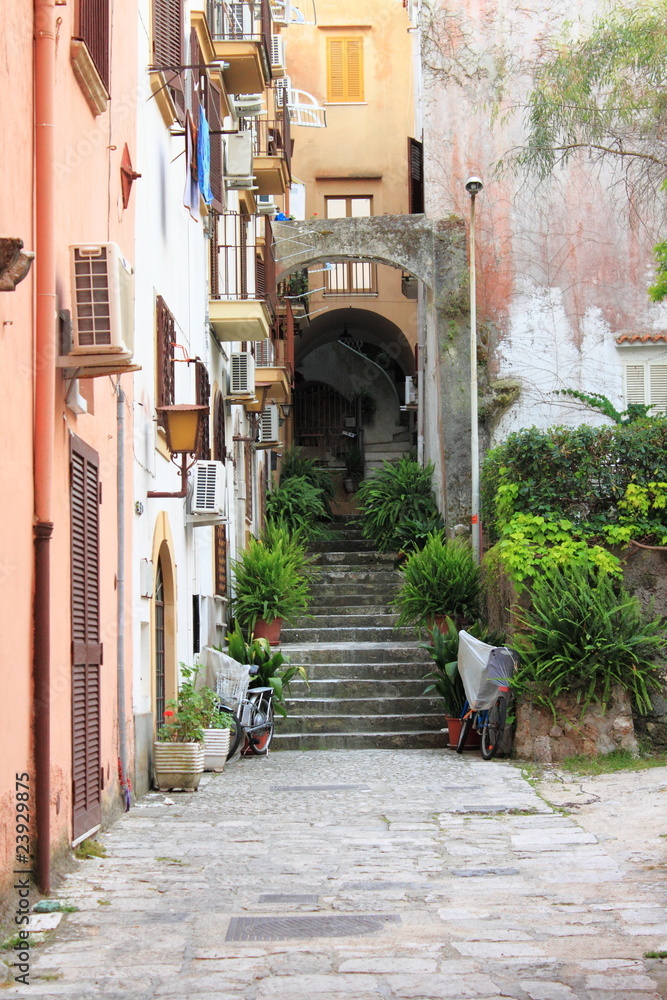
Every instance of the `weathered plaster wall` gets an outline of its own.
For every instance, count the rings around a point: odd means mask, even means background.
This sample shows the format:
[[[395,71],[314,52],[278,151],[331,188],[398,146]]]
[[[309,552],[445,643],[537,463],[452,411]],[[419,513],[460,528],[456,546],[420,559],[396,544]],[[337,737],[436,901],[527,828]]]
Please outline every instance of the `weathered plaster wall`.
[[[467,2],[452,12],[442,0],[426,3],[423,30],[427,215],[438,218],[455,212],[468,219],[470,202],[463,185],[470,174],[482,176],[485,186],[476,201],[479,323],[488,330],[490,378],[511,377],[522,383],[521,397],[497,423],[495,439],[521,426],[536,424],[596,422],[592,413],[553,395],[555,389],[570,387],[606,394],[617,405],[622,403],[622,359],[633,351],[616,348],[613,337],[624,331],[662,331],[667,320],[667,307],[650,304],[645,292],[652,275],[652,247],[660,232],[660,220],[651,206],[644,206],[606,169],[599,169],[582,156],[540,186],[535,179],[499,167],[510,151],[521,144],[524,130],[521,106],[531,82],[532,66],[549,33],[561,31],[564,19],[587,22],[598,4],[541,2],[534,8]],[[651,360],[665,360],[664,347],[652,350]]]

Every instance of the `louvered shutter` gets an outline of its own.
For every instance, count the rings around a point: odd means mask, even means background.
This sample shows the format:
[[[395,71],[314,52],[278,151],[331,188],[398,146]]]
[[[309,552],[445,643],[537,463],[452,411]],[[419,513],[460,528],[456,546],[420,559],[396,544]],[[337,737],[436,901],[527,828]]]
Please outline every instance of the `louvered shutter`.
[[[210,382],[207,368],[204,362],[196,360],[196,404],[209,406],[210,402]],[[197,448],[197,457],[201,460],[210,460],[210,450],[209,419],[208,415],[201,421],[200,428],[200,433]]]
[[[642,405],[646,403],[645,382],[645,366],[642,364],[631,364],[625,366],[625,383],[626,407],[633,404]]]
[[[345,51],[346,63],[346,75],[347,91],[345,100],[352,102],[355,101],[363,101],[364,97],[363,76],[363,43],[361,39],[347,39]]]
[[[328,76],[327,99],[331,102],[340,102],[345,100],[343,49],[344,42],[340,39],[328,39]]]
[[[215,592],[218,596],[227,597],[227,540],[226,525],[215,525]]]
[[[153,59],[155,68],[163,71],[178,113],[179,120],[183,123],[185,119],[185,99],[183,89],[182,73],[180,69],[184,62],[184,33],[183,0],[153,0]]]
[[[241,299],[248,299],[248,279],[247,256],[247,248],[248,226],[249,217],[245,215],[241,215],[239,221],[239,273],[238,280]]]
[[[209,81],[207,87],[207,117],[210,129],[210,184],[213,195],[212,208],[216,211],[222,213],[224,206],[223,155],[222,134],[216,134],[222,129],[222,122],[220,112],[220,105],[221,97],[219,88]]]
[[[71,590],[72,624],[72,729],[73,839],[78,839],[101,823],[100,684],[100,666],[102,659],[100,636],[99,569],[99,486],[97,454],[78,438],[72,438],[70,499],[71,507]]]
[[[109,0],[79,0],[78,15],[78,36],[85,42],[96,68],[105,86],[109,91],[109,47],[110,37]]]
[[[214,411],[214,460],[225,462],[226,458],[225,412],[224,399],[222,392],[218,391],[216,395]]]
[[[649,373],[650,401],[654,412],[667,412],[667,364],[649,364]]]
[[[408,138],[409,203],[409,214],[420,214],[424,212],[423,156],[423,144],[413,138]]]
[[[175,326],[174,319],[162,297],[158,295],[156,303],[157,333],[156,346],[157,406],[172,405],[175,401],[174,359]]]

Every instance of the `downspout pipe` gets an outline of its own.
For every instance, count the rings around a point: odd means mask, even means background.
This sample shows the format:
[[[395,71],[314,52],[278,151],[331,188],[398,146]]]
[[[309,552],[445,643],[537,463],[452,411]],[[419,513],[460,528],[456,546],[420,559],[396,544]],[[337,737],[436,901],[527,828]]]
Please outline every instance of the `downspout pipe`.
[[[51,844],[50,803],[51,792],[50,679],[51,644],[50,573],[50,543],[53,530],[52,496],[55,420],[56,246],[55,227],[55,138],[56,13],[54,0],[34,0],[34,108],[36,299],[35,316],[33,460],[34,502],[34,539],[35,549],[33,615],[34,749],[36,836],[36,871],[39,888],[45,894],[50,893],[50,848]]]
[[[125,428],[124,413],[126,397],[119,380],[117,386],[117,569],[117,685],[119,774],[121,785],[121,792],[126,812],[130,807],[130,785],[128,773],[127,732],[125,707],[126,701],[125,670],[125,453],[124,432]]]

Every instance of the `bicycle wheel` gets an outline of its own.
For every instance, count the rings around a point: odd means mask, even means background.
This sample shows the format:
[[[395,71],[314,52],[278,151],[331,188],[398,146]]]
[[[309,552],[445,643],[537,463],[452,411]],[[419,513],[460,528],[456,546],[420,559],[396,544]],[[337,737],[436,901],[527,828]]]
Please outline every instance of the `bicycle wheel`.
[[[237,755],[242,747],[246,736],[245,731],[238,718],[235,713],[233,716],[234,724],[234,728],[230,730],[230,745],[227,757],[228,762]]]
[[[267,754],[274,734],[274,713],[271,701],[266,705],[262,706],[258,706],[255,718],[255,723],[252,729],[248,734],[248,741],[251,753],[258,756],[263,756]]]
[[[467,717],[463,719],[459,736],[456,748],[456,753],[462,754],[464,747],[473,724],[473,716],[471,712]]]
[[[497,753],[503,740],[507,710],[505,697],[501,696],[489,710],[487,721],[483,729],[481,739],[481,754],[484,760],[491,760]]]

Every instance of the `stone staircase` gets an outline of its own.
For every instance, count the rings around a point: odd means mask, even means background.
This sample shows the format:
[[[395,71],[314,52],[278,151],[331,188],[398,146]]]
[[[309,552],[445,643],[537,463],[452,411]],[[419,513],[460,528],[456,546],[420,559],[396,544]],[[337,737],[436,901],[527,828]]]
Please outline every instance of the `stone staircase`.
[[[388,604],[399,586],[400,574],[393,569],[393,557],[376,553],[347,518],[341,517],[332,523],[335,538],[315,546],[315,577],[312,587],[311,616],[297,621],[293,628],[282,628],[282,649],[292,662],[306,667],[310,685],[294,680],[287,703],[288,719],[278,719],[272,749],[312,749],[417,748],[445,745],[444,720],[439,699],[422,695],[426,684],[422,679],[432,661],[420,646],[416,629],[396,627],[397,612]]]
[[[365,464],[365,475],[370,475],[382,466],[385,461],[396,461],[411,450],[412,446],[409,440],[407,431],[402,431],[395,435],[392,441],[373,443],[366,442],[364,450]]]

